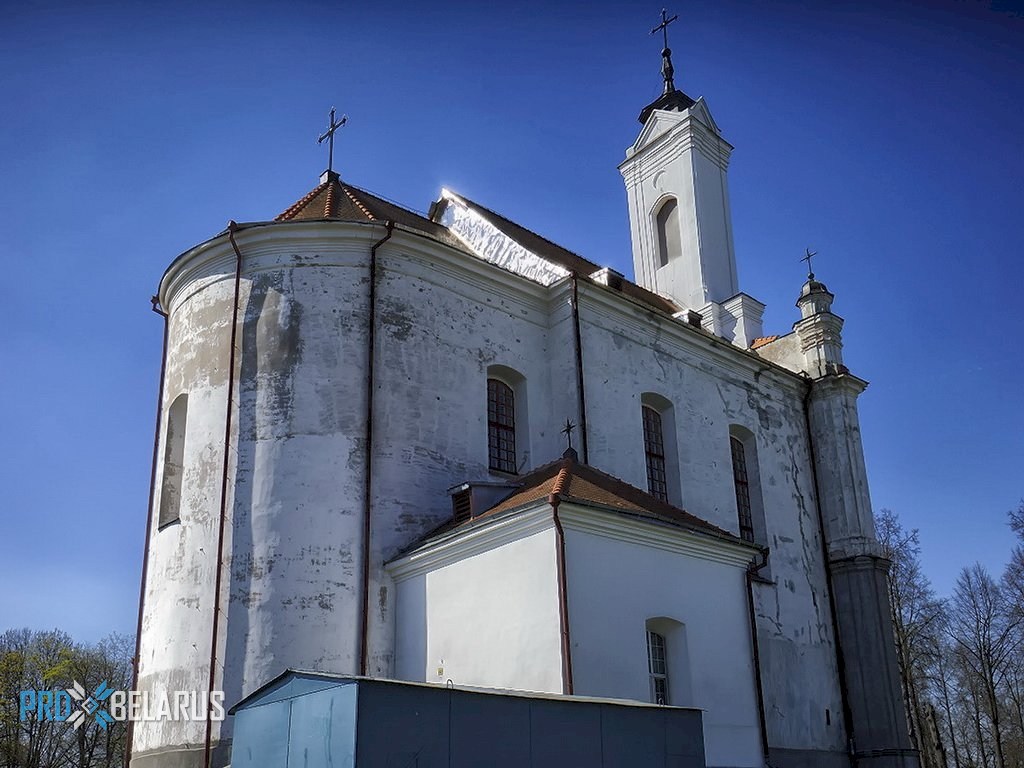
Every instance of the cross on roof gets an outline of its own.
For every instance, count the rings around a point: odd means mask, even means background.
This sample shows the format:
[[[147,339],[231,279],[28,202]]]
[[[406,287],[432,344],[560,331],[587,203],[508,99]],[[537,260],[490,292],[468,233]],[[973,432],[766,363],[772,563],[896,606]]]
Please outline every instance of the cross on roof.
[[[805,250],[805,256],[799,260],[802,261],[807,262],[808,268],[808,279],[811,280],[815,278],[811,265],[811,259],[818,254],[811,251],[809,248]]]
[[[327,139],[329,143],[329,155],[328,172],[333,171],[333,157],[334,135],[337,129],[343,126],[347,123],[347,116],[343,115],[339,121],[335,120],[336,111],[333,106],[330,111],[330,122],[328,130],[321,135],[317,140],[318,145],[323,143]]]
[[[566,419],[565,427],[560,431],[567,436],[568,447],[571,451],[572,447],[572,433],[576,428],[569,418]]]

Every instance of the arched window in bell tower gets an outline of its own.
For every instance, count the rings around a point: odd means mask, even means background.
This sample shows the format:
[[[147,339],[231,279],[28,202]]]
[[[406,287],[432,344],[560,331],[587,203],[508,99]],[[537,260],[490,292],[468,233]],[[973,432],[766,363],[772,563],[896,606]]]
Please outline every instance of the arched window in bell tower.
[[[666,266],[670,260],[679,257],[681,253],[681,239],[678,204],[675,198],[668,198],[661,206],[656,216],[656,226],[658,238],[658,260],[659,267]]]

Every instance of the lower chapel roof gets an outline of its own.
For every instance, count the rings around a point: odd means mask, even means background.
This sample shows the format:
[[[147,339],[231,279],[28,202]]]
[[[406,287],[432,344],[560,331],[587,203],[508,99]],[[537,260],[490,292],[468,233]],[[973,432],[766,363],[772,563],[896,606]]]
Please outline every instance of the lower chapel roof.
[[[532,509],[541,503],[566,502],[618,513],[626,516],[668,525],[756,549],[756,545],[650,494],[620,479],[579,461],[577,453],[571,447],[557,460],[541,466],[519,478],[516,489],[489,509],[467,519],[452,518],[428,533],[405,550],[409,552],[442,537],[455,535],[496,518]]]

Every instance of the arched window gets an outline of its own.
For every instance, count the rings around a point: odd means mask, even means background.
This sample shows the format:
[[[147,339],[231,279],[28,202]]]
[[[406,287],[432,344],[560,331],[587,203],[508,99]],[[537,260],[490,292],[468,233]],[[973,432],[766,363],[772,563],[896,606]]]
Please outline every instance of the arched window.
[[[753,517],[751,505],[750,486],[744,445],[736,436],[730,436],[734,483],[739,523],[740,536],[744,539],[753,542],[754,538]]]
[[[671,402],[663,396],[653,392],[641,393],[641,418],[647,485],[650,494],[663,501],[681,507],[680,470],[677,449],[675,411]]]
[[[516,457],[516,436],[515,397],[512,387],[497,378],[488,378],[487,383],[488,413],[488,452],[490,469],[515,474],[517,470]]]
[[[686,626],[677,620],[666,617],[648,618],[645,624],[647,647],[647,666],[650,702],[678,706],[692,706],[691,673]]]
[[[668,502],[668,490],[666,474],[666,466],[665,445],[661,414],[652,407],[647,405],[642,405],[642,415],[644,446],[648,486],[649,492],[657,498]]]
[[[757,455],[757,443],[755,435],[743,426],[733,424],[729,427],[733,478],[740,535],[743,539],[763,545],[768,543],[768,536]]]
[[[677,202],[674,198],[670,198],[663,203],[656,216],[656,225],[658,237],[659,256],[659,266],[666,266],[670,260],[681,255],[681,239],[678,206]]]
[[[168,410],[164,446],[164,457],[158,521],[158,528],[167,525],[180,519],[180,512],[188,402],[188,395],[184,393],[177,396]]]

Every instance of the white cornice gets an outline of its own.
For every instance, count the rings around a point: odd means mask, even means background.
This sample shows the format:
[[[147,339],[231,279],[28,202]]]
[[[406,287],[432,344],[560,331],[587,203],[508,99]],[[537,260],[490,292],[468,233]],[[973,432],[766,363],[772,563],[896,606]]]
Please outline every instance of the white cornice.
[[[544,531],[554,529],[551,505],[539,500],[536,505],[521,511],[511,511],[502,515],[496,515],[455,529],[385,564],[385,568],[397,582],[430,572]]]
[[[296,249],[317,252],[317,259],[290,266],[364,266],[366,254],[371,246],[386,235],[385,223],[312,220],[307,221],[243,224],[236,232],[235,239],[246,260],[269,256],[286,258]],[[418,258],[440,273],[457,278],[485,291],[500,287],[504,297],[537,312],[545,312],[548,301],[543,286],[465,251],[440,242],[427,235],[396,225],[392,237],[380,250],[382,256]],[[226,276],[234,273],[235,255],[225,231],[175,258],[164,274],[159,289],[161,305],[168,309],[175,300],[175,295],[185,285],[201,278],[215,275]],[[399,259],[392,259],[387,269],[401,272]],[[283,261],[266,268],[289,265]]]
[[[580,308],[624,326],[653,347],[652,336],[656,336],[659,343],[674,347],[685,354],[728,369],[734,373],[749,377],[751,382],[757,384],[759,377],[765,373],[772,373],[772,381],[788,388],[802,397],[808,384],[803,377],[750,351],[739,348],[729,342],[696,329],[683,321],[671,318],[618,292],[590,282],[580,281]],[[648,316],[643,319],[637,317],[636,308],[642,309]],[[614,333],[615,329],[602,326],[608,331]],[[652,328],[652,321],[658,325]]]
[[[564,530],[590,534],[619,541],[737,567],[744,568],[754,560],[759,549],[754,545],[731,541],[714,535],[585,504],[563,501],[559,506],[559,518]],[[397,583],[447,566],[547,530],[554,530],[553,509],[547,501],[537,501],[535,505],[458,528],[391,561],[385,567]]]
[[[744,568],[755,559],[759,549],[753,545],[737,543],[711,535],[664,523],[568,502],[562,502],[559,507],[559,518],[565,530],[587,533],[615,540]]]

